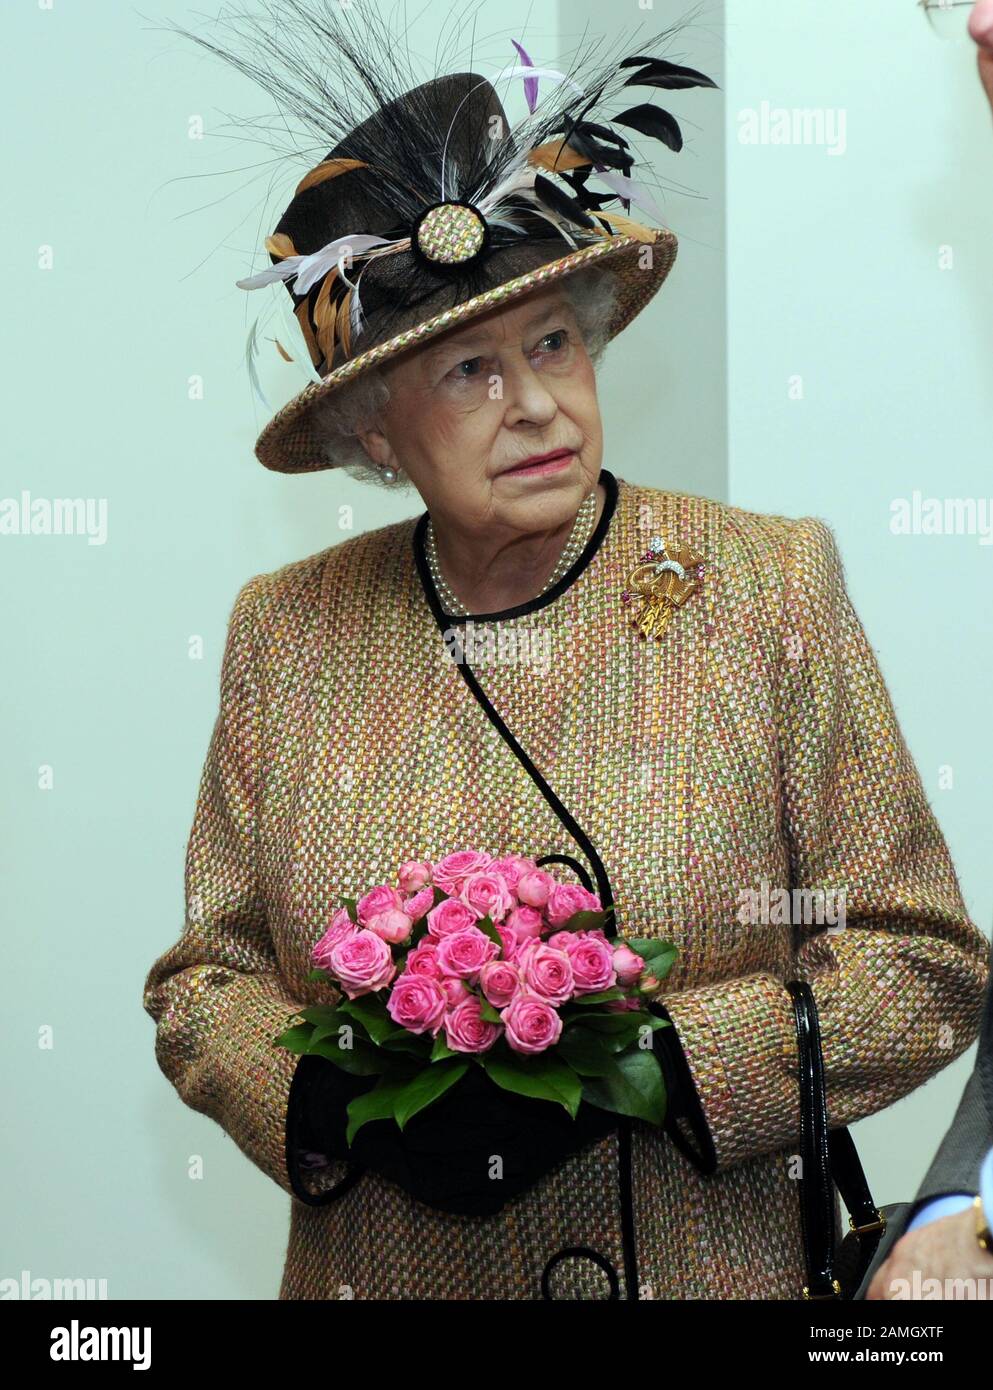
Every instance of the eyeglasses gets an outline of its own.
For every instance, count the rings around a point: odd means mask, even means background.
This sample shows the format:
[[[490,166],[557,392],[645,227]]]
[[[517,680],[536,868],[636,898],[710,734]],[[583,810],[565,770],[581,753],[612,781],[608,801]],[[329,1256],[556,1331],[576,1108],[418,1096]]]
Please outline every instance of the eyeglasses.
[[[917,0],[918,6],[924,10],[932,32],[941,39],[959,40],[968,39],[968,16],[974,5],[974,0]]]

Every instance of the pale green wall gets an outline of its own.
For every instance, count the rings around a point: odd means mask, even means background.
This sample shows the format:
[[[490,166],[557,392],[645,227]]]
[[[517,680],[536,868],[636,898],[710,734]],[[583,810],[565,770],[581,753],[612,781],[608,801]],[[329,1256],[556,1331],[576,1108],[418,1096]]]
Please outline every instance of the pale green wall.
[[[993,273],[993,123],[978,80],[974,44],[938,40],[911,0],[792,0],[727,0],[727,102],[729,501],[752,509],[825,518],[837,535],[850,592],[890,687],[897,715],[952,853],[970,914],[988,935],[991,923],[990,826],[993,773],[988,724],[993,663],[993,547],[973,535],[891,535],[890,503],[912,495],[993,500]],[[878,1201],[913,1196],[955,1108],[975,1058],[975,1047],[902,1102],[852,1127]],[[844,112],[845,152],[829,155],[827,145],[745,144],[743,117],[768,106]],[[938,787],[942,767],[952,769],[953,789]],[[792,399],[794,378],[802,379],[802,399]]]
[[[416,498],[391,499],[335,474],[286,477],[264,471],[251,452],[258,425],[240,358],[256,297],[234,287],[295,183],[297,165],[273,185],[218,171],[265,160],[266,149],[223,138],[224,112],[252,116],[269,108],[251,85],[189,46],[145,26],[161,12],[190,23],[209,5],[25,4],[4,11],[12,77],[4,86],[5,182],[17,214],[8,232],[7,430],[0,493],[107,498],[107,543],[68,537],[2,537],[8,677],[3,687],[3,863],[10,958],[3,973],[8,1141],[4,1169],[2,1275],[108,1277],[112,1297],[272,1298],[278,1288],[290,1201],[208,1120],[184,1108],[156,1067],[139,989],[152,960],[181,930],[183,858],[201,764],[216,712],[219,662],[229,608],[242,581],[343,539],[338,507],[351,505],[358,531],[422,510]],[[978,492],[983,436],[989,438],[990,278],[978,255],[991,223],[991,138],[967,55],[937,51],[906,2],[875,0],[871,22],[864,5],[793,3],[799,29],[782,28],[782,5],[733,0],[725,77],[721,4],[704,5],[681,59],[715,75],[725,93],[689,91],[666,101],[683,121],[688,149],[657,167],[699,196],[666,200],[682,250],[658,301],[608,352],[601,381],[609,467],[619,475],[796,515],[815,511],[835,524],[853,588],[929,786],[939,762],[956,767],[956,792],[934,795],[975,916],[989,923],[989,876],[983,856],[990,767],[982,719],[990,658],[985,546],[887,537],[887,501],[912,487]],[[961,1062],[894,1112],[858,1126],[886,1198],[910,1191],[953,1109],[967,1067]],[[590,32],[653,31],[683,9],[519,2],[492,7],[500,38],[479,52],[502,63],[511,35],[552,51],[561,12],[565,45]],[[847,155],[738,147],[734,111],[762,100],[846,105],[851,113]],[[945,603],[926,582],[931,565],[952,576]],[[292,377],[271,360],[266,385],[289,395]],[[956,247],[956,271],[936,272],[936,245]],[[805,403],[786,401],[786,378],[804,374]],[[204,1155],[206,1180],[186,1179],[189,1153]],[[199,113],[211,137],[191,142],[187,126]],[[54,767],[54,789],[36,790],[41,764]],[[36,1046],[43,1025],[56,1030],[53,1051]],[[187,657],[192,634],[204,637],[203,661]],[[53,247],[53,269],[36,269],[40,246]],[[430,58],[437,30],[424,26],[421,49]],[[189,399],[189,379],[200,376],[204,399]]]

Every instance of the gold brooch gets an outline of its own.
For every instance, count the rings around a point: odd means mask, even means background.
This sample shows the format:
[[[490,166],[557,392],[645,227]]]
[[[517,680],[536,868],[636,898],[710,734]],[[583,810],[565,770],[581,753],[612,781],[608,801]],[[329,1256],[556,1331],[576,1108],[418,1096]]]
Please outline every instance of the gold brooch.
[[[628,606],[640,599],[640,605],[630,618],[642,637],[661,637],[677,607],[681,606],[699,587],[704,570],[704,558],[683,542],[677,542],[671,554],[663,536],[652,536],[649,548],[629,575],[622,599]]]

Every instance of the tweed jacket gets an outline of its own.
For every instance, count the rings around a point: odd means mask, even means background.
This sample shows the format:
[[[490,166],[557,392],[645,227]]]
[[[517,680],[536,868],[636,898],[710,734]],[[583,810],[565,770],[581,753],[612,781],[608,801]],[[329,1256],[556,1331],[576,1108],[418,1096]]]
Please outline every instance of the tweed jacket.
[[[156,1060],[187,1105],[212,1117],[291,1198],[289,1243],[278,1297],[285,1299],[800,1298],[805,1278],[795,1160],[799,1136],[797,1043],[787,979],[806,979],[816,993],[831,1127],[844,1125],[884,1108],[934,1075],[975,1040],[987,974],[987,940],[966,912],[953,864],[903,737],[874,654],[848,596],[835,537],[822,520],[756,513],[698,496],[632,484],[602,469],[608,499],[590,540],[566,574],[542,596],[504,612],[451,621],[442,611],[424,556],[426,514],[358,535],[244,584],[234,603],[222,666],[220,707],[201,780],[186,862],[186,922],[179,940],[151,966],[142,1000],[156,1023]],[[343,900],[394,878],[404,859],[436,859],[464,847],[536,857],[560,853],[586,865],[621,934],[668,939],[679,951],[663,995],[701,1103],[712,1160],[702,1169],[659,1128],[635,1120],[572,1155],[492,1216],[459,1216],[431,1209],[373,1171],[335,1191],[349,1170],[341,1160],[308,1170],[286,1135],[296,1057],[272,1041],[302,1006],[329,1000],[329,985],[307,980],[310,950]],[[654,535],[704,556],[703,580],[659,638],[642,638],[620,596]],[[841,924],[784,916],[770,906],[777,890],[845,893]]]
[[[952,1193],[977,1194],[979,1187],[979,1173],[983,1160],[993,1144],[993,950],[991,946],[990,961],[990,979],[984,1002],[975,1066],[965,1086],[953,1120],[945,1134],[913,1200],[897,1204],[887,1215],[886,1229],[855,1296],[864,1299],[876,1273],[892,1252],[892,1248],[905,1233],[915,1214],[932,1199]]]

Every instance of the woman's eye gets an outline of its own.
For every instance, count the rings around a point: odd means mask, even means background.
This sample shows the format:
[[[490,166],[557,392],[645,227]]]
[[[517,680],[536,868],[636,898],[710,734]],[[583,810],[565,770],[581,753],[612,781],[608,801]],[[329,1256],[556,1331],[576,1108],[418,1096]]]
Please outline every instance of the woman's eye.
[[[564,329],[560,329],[552,332],[544,337],[536,350],[540,350],[543,344],[552,342],[553,346],[548,351],[555,352],[562,350],[566,346],[568,339],[568,330]]]
[[[462,368],[467,367],[471,368],[481,362],[481,358],[477,357],[472,359],[467,359],[457,364],[447,375],[454,380],[465,380],[479,374],[475,371],[463,374]]]

